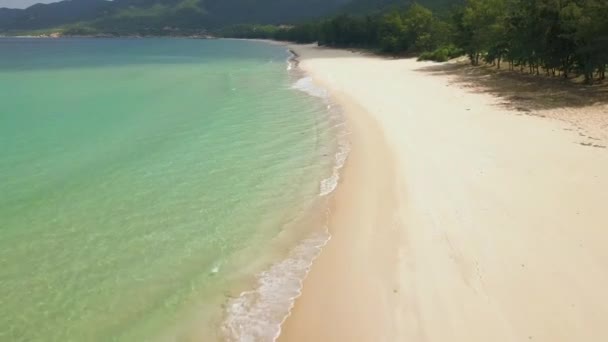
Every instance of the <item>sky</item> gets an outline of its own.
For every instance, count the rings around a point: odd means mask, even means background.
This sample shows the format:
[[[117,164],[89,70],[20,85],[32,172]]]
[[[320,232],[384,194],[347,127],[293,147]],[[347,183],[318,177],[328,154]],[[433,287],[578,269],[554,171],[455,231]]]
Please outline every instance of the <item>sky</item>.
[[[11,8],[26,8],[34,4],[39,3],[49,3],[59,1],[61,0],[0,0],[0,8],[4,7]]]

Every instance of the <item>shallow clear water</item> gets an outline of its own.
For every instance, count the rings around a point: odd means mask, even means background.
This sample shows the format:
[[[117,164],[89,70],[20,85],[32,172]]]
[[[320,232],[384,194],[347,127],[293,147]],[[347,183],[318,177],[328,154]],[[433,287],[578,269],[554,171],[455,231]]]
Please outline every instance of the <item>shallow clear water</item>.
[[[297,224],[319,207],[320,183],[332,174],[337,146],[332,120],[328,119],[327,103],[293,88],[298,76],[286,70],[286,48],[253,42],[170,39],[61,39],[57,40],[0,39],[0,341],[137,341],[153,339],[197,338],[210,341],[221,337],[226,303],[241,292],[257,288],[261,272],[281,263],[309,232]]]

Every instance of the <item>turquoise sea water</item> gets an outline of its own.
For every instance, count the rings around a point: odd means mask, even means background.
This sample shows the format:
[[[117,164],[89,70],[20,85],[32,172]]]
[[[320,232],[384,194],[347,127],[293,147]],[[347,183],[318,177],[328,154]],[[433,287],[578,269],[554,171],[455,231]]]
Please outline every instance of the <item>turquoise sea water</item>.
[[[284,47],[245,41],[166,39],[0,39],[0,341],[66,341],[223,340],[272,340],[309,263],[327,238],[323,230],[323,197],[335,184],[336,162],[340,163],[344,149],[337,139],[339,121],[328,108],[327,101],[299,90],[310,90],[310,82],[287,68],[288,53]]]

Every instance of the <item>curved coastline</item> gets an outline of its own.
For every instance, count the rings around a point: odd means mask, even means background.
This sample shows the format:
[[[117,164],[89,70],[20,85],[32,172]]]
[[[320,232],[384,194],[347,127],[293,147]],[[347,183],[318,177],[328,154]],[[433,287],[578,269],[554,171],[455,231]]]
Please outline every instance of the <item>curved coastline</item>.
[[[295,78],[291,88],[323,101],[327,110],[326,117],[319,119],[328,121],[330,131],[332,131],[333,163],[326,178],[320,178],[318,199],[298,221],[293,228],[307,232],[307,236],[292,247],[284,258],[274,263],[256,276],[256,283],[254,288],[241,293],[227,303],[225,316],[222,326],[222,337],[230,341],[276,341],[281,334],[283,324],[291,314],[296,300],[301,296],[304,282],[312,266],[332,237],[329,231],[329,222],[331,215],[330,205],[337,190],[343,168],[351,152],[348,128],[341,106],[330,97],[327,89],[313,81],[309,74],[299,67],[300,55],[290,47],[287,51],[290,55],[287,59],[287,70]],[[309,219],[306,215],[323,216],[323,220]],[[262,41],[276,45],[276,42]]]
[[[292,312],[283,325],[279,341],[319,341],[360,340],[379,341],[390,340],[392,319],[386,315],[391,312],[388,302],[393,292],[391,285],[395,280],[398,235],[392,213],[396,205],[397,195],[394,191],[395,185],[395,162],[379,125],[367,112],[346,94],[327,83],[327,75],[319,74],[307,64],[307,58],[316,58],[319,48],[299,45],[289,45],[289,49],[298,55],[299,67],[311,78],[311,82],[328,91],[328,96],[341,107],[349,130],[350,151],[340,175],[339,184],[329,200],[330,216],[328,220],[328,229],[332,237],[312,266],[311,270],[304,281],[302,295],[297,298]],[[351,52],[334,50],[340,56],[347,56]],[[388,324],[368,324],[370,319]]]

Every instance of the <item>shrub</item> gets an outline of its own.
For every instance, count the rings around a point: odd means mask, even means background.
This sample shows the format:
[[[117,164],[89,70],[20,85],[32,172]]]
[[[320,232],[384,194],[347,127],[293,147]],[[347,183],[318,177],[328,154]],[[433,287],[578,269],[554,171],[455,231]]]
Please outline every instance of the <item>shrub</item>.
[[[463,55],[464,51],[458,48],[453,45],[448,45],[439,48],[433,51],[422,53],[417,60],[422,61],[429,61],[444,62],[450,59],[458,57]]]

